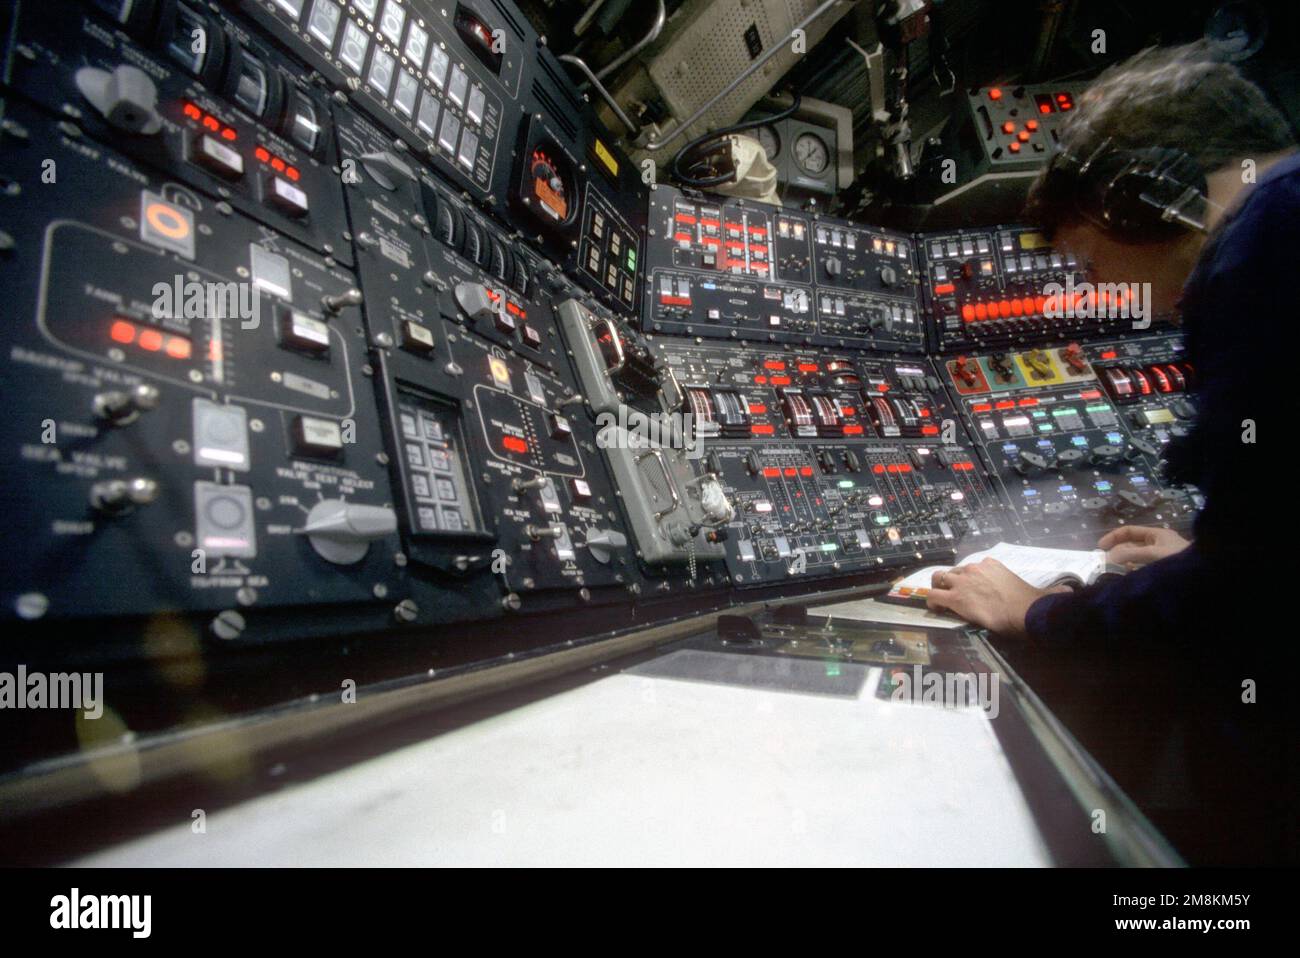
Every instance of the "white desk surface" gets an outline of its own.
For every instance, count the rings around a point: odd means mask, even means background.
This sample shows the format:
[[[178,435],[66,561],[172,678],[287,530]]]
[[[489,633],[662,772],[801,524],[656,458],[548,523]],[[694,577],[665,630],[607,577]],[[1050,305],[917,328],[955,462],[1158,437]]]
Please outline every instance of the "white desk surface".
[[[1051,861],[985,713],[877,700],[873,693],[881,672],[873,668],[856,700],[619,673],[206,816],[206,834],[193,834],[190,820],[73,863],[122,866],[773,865],[1042,866]]]

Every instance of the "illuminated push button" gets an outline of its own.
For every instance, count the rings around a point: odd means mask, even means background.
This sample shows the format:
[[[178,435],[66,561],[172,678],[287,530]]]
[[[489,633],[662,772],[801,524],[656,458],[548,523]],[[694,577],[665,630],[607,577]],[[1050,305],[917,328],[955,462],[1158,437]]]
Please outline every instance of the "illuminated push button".
[[[226,468],[239,471],[248,471],[250,464],[250,455],[246,409],[239,406],[218,404],[205,399],[195,398],[192,405],[194,462],[200,466]]]
[[[549,421],[550,435],[555,439],[567,441],[572,435],[572,428],[568,419],[564,416],[557,413],[549,413]]]
[[[406,350],[422,355],[427,355],[435,349],[435,341],[432,331],[422,324],[406,319],[402,324],[402,345]]]
[[[174,252],[188,259],[193,259],[195,255],[195,245],[193,212],[169,202],[160,195],[142,190],[140,228],[142,240],[160,248]]]
[[[588,482],[584,479],[575,477],[570,479],[570,488],[572,497],[575,502],[582,503],[589,501],[592,497],[592,491]]]
[[[465,110],[467,118],[475,125],[481,124],[483,118],[486,99],[484,92],[481,87],[476,84],[470,90]]]
[[[208,557],[255,558],[257,553],[252,490],[249,486],[229,485],[200,481],[195,483],[196,539]]]
[[[458,109],[464,106],[468,89],[468,76],[460,66],[456,65],[452,69],[450,81],[447,90],[447,97]]]
[[[542,343],[541,335],[533,326],[524,323],[521,329],[521,335],[525,344],[535,349],[541,349]]]
[[[507,334],[513,334],[516,329],[516,322],[514,316],[506,309],[497,309],[494,315],[495,325],[500,332]]]
[[[289,216],[297,218],[307,215],[309,209],[308,196],[304,191],[283,178],[272,175],[266,179],[264,191],[264,201],[270,206]]]
[[[292,435],[294,451],[300,455],[322,458],[337,458],[343,450],[342,430],[336,421],[303,415],[297,415],[293,421]]]
[[[499,387],[508,391],[512,389],[510,370],[504,359],[494,356],[489,356],[489,370],[494,383]],[[523,449],[518,451],[526,451],[528,447],[524,444]],[[505,437],[509,439],[514,437]]]
[[[203,134],[193,144],[191,150],[191,160],[218,175],[231,180],[236,180],[242,177],[244,172],[243,156],[236,150],[227,146],[210,135]]]
[[[329,328],[327,324],[287,307],[280,308],[280,338],[283,345],[315,355],[322,355],[329,351]]]

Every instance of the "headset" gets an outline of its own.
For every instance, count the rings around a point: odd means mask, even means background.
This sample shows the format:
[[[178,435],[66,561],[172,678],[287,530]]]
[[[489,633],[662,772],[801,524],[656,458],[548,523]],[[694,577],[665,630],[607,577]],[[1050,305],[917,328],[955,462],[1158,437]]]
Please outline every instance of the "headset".
[[[1076,191],[1078,213],[1101,228],[1134,242],[1156,242],[1171,239],[1183,231],[1206,232],[1207,178],[1199,163],[1183,150],[1158,147],[1127,149],[1115,147],[1109,136],[1085,160],[1065,148],[1059,149],[1048,165],[1047,178],[1067,177],[1083,188]]]

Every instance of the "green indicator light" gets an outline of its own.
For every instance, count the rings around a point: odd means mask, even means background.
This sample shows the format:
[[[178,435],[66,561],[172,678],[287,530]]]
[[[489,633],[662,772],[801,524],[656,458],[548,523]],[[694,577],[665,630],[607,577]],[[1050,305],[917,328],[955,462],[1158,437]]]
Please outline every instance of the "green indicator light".
[[[1048,433],[1053,432],[1054,428],[1053,424],[1048,423],[1044,423],[1039,425],[1039,431],[1042,433]]]
[[[884,526],[890,524],[890,517],[886,515],[882,515],[875,518],[876,524]]]
[[[631,271],[635,271],[637,259],[635,249],[629,249],[627,256],[627,268]]]
[[[846,489],[851,489],[855,487],[855,482],[851,480],[840,480],[837,484],[839,488]]]
[[[826,552],[833,552],[837,550],[838,546],[833,543],[825,543],[821,545],[821,551]]]

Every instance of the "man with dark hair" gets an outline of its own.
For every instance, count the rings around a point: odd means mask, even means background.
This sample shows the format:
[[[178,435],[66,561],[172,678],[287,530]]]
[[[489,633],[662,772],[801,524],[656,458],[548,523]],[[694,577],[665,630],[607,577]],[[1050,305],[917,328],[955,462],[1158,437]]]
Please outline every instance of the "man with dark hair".
[[[1147,51],[1101,75],[1060,130],[1061,149],[1030,194],[1029,214],[1061,248],[1073,251],[1094,282],[1151,283],[1150,309],[1185,325],[1187,358],[1195,370],[1198,417],[1188,437],[1168,450],[1171,479],[1197,484],[1206,499],[1190,544],[1167,530],[1120,529],[1102,539],[1113,560],[1140,567],[1126,575],[1077,591],[1035,589],[992,560],[936,574],[928,603],[1005,636],[1028,638],[1041,654],[1070,656],[1072,661],[1140,662],[1165,674],[1141,678],[1160,685],[1165,719],[1189,720],[1181,759],[1203,815],[1197,827],[1222,830],[1201,860],[1254,863],[1295,857],[1294,814],[1286,802],[1294,793],[1290,723],[1273,726],[1255,695],[1272,697],[1274,716],[1286,689],[1255,690],[1269,674],[1282,674],[1291,639],[1275,635],[1276,621],[1257,629],[1250,621],[1288,571],[1268,551],[1293,541],[1290,503],[1264,485],[1285,459],[1283,438],[1277,416],[1278,351],[1287,345],[1295,306],[1291,290],[1300,264],[1300,160],[1287,122],[1238,71],[1196,45]],[[1115,189],[1121,175],[1136,168],[1168,177],[1149,191]]]

